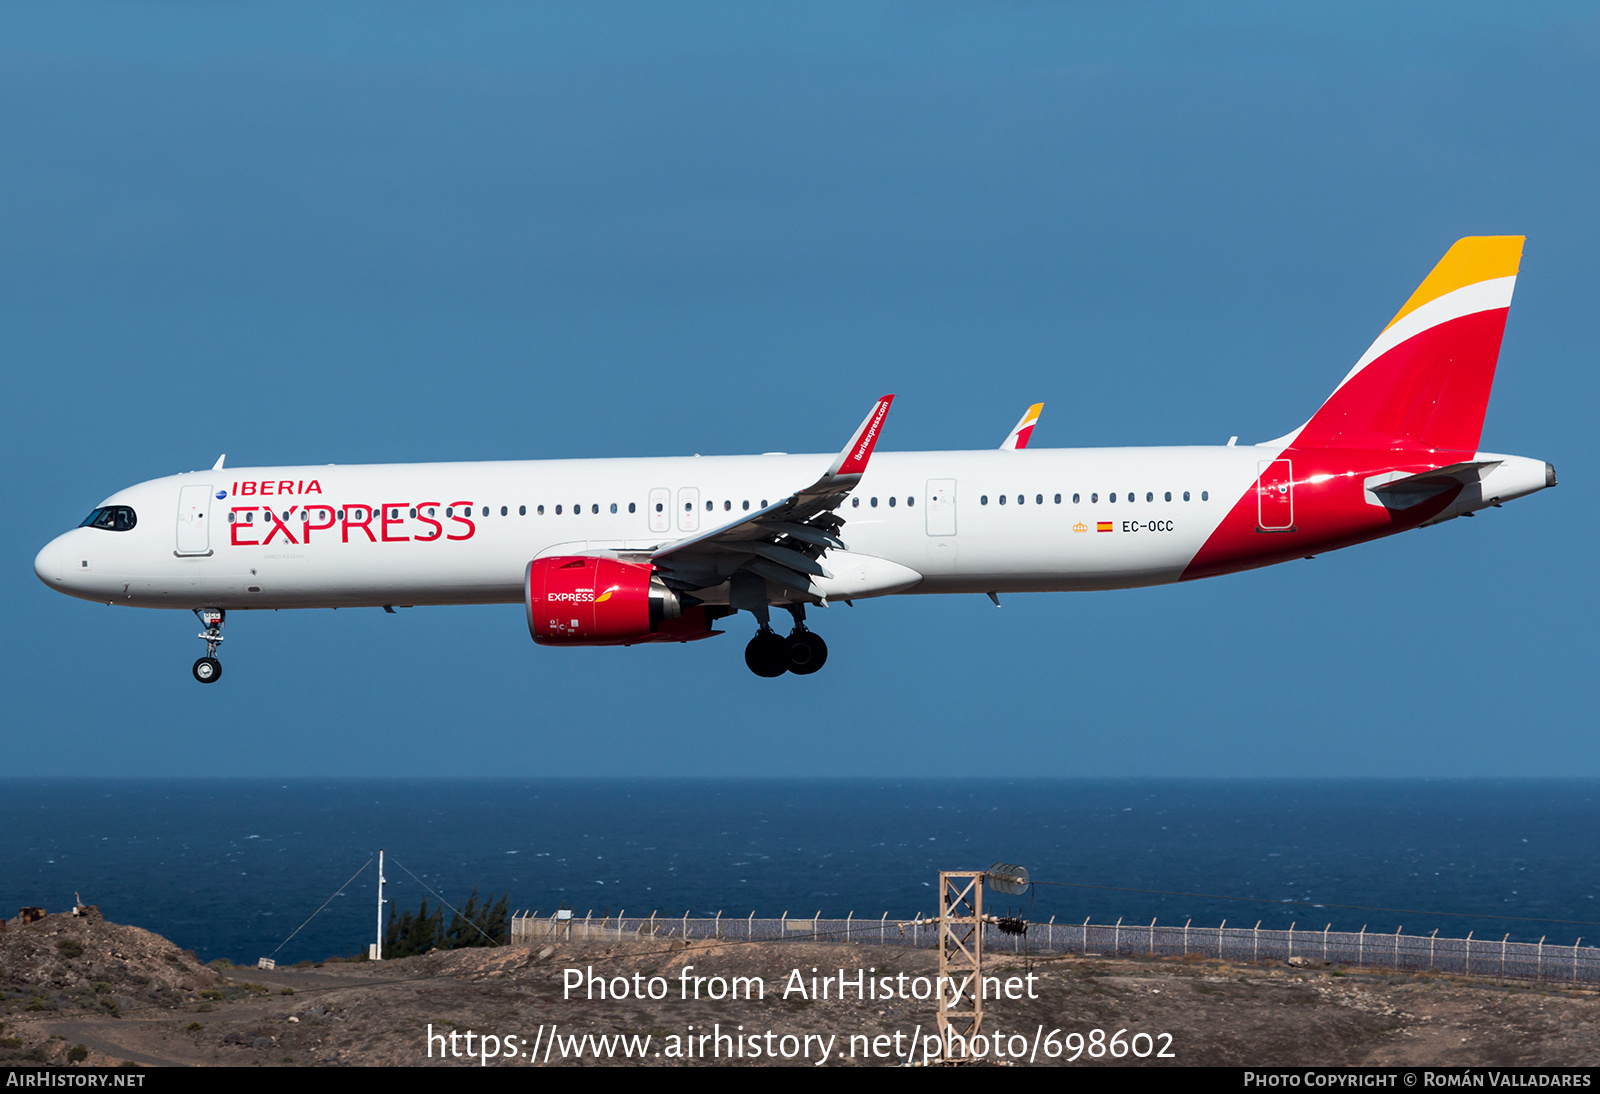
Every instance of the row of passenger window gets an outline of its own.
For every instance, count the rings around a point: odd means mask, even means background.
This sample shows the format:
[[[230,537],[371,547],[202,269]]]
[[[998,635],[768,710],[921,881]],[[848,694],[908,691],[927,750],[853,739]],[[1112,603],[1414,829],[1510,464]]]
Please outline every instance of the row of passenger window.
[[[1125,502],[1130,504],[1138,501],[1137,492],[1130,491],[1123,495]],[[1026,504],[1026,494],[1017,494],[1014,499],[1017,506]],[[1144,498],[1145,503],[1157,500],[1153,491],[1146,491]],[[1094,504],[1100,502],[1100,494],[1096,492],[1089,495],[1089,503]],[[1044,494],[1035,494],[1034,503],[1040,505],[1046,504]],[[1107,495],[1107,502],[1114,503],[1118,502],[1118,493],[1112,492]],[[1173,502],[1173,492],[1167,491],[1162,495],[1165,502]],[[999,495],[997,499],[999,505],[1008,504],[1008,495]],[[1078,505],[1081,501],[1081,495],[1075,492],[1071,497],[1071,502]],[[1187,502],[1191,500],[1191,493],[1184,490],[1181,494],[1182,501]],[[1057,492],[1053,497],[1054,504],[1061,504],[1064,496]],[[1200,491],[1200,501],[1209,501],[1209,491]],[[990,500],[988,495],[980,495],[980,505],[988,505]]]
[[[123,507],[107,508],[91,514],[83,524],[98,527],[113,527],[113,521],[118,521],[117,531],[133,525],[132,511]],[[314,512],[324,517],[331,513],[343,521],[346,510],[308,507],[302,510],[302,520],[310,521]],[[578,515],[584,513],[584,503],[569,506],[560,503],[553,506],[554,515]],[[445,516],[472,516],[473,506],[444,506]],[[1138,501],[1137,491],[1123,494],[1124,502],[1130,504]],[[602,511],[599,503],[589,503],[589,513],[596,516]],[[390,520],[400,519],[400,507],[389,507]],[[422,507],[426,517],[437,516],[437,507]],[[1101,500],[1099,492],[1089,493],[1089,504],[1097,504]],[[1027,503],[1026,494],[1017,494],[1014,503],[1021,506]],[[1110,492],[1105,499],[1110,503],[1118,503],[1118,492]],[[1011,496],[1001,494],[996,499],[999,505],[1007,505]],[[619,504],[613,502],[608,505],[609,514],[619,514]],[[242,519],[246,523],[254,523],[254,512],[245,512]],[[879,507],[880,498],[873,496],[868,499],[868,507]],[[853,496],[850,503],[853,508],[861,508],[862,498]],[[1146,491],[1144,502],[1153,503],[1156,497],[1155,492]],[[409,518],[418,517],[418,507],[409,507],[406,511]],[[1034,505],[1045,505],[1045,495],[1035,494]],[[915,507],[915,496],[906,496],[904,502],[907,507]],[[705,507],[708,512],[715,511],[716,501],[706,500]],[[1167,490],[1162,496],[1164,502],[1173,502],[1173,492]],[[1081,504],[1082,495],[1075,493],[1070,496],[1072,504]],[[888,496],[888,507],[898,506],[898,496]],[[487,518],[491,511],[490,506],[482,506],[479,515]],[[980,495],[980,506],[990,504],[989,494]],[[723,511],[732,511],[733,501],[723,500]],[[546,505],[535,506],[536,515],[546,515]],[[629,502],[626,511],[631,514],[637,511],[637,503]],[[1057,493],[1052,496],[1055,504],[1062,504],[1064,495]],[[752,503],[745,499],[741,504],[741,511],[749,511]],[[509,516],[509,507],[503,505],[498,508],[501,516]],[[1191,492],[1183,491],[1180,498],[1185,502],[1191,501]],[[657,513],[664,511],[665,503],[657,502],[653,506]],[[522,504],[517,511],[519,516],[527,515],[528,507]],[[1200,501],[1209,501],[1209,491],[1200,491]],[[229,512],[229,523],[235,523],[237,514]],[[692,510],[693,502],[684,502],[685,511]],[[766,509],[768,501],[761,498],[760,508]],[[381,507],[372,507],[368,512],[381,513]],[[291,511],[284,511],[283,519],[288,521]]]

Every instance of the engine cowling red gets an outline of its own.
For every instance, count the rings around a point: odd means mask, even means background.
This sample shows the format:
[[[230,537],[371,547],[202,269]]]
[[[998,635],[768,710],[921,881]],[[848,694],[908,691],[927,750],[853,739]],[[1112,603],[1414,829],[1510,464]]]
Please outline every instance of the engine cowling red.
[[[536,643],[551,645],[623,645],[659,641],[689,641],[721,632],[711,631],[704,607],[681,608],[677,596],[658,581],[652,583],[653,569],[650,565],[594,556],[561,556],[533,560],[525,575],[525,599],[530,633]]]

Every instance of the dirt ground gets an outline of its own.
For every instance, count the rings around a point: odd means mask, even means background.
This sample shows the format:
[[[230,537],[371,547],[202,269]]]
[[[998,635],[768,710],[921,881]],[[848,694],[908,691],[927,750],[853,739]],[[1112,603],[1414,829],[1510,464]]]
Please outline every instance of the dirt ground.
[[[898,947],[787,942],[693,944],[637,939],[442,953],[385,962],[330,962],[275,970],[207,968],[165,938],[98,919],[60,915],[0,932],[0,1064],[176,1065],[414,1065],[549,1066],[578,1063],[891,1065],[934,1054],[934,1003],[899,995],[929,990],[938,954]],[[1117,959],[994,954],[985,963],[1001,997],[986,1000],[982,1045],[990,1060],[1123,1066],[1274,1065],[1593,1066],[1600,1058],[1600,1000],[1593,991],[1348,968],[1234,964],[1207,960]],[[863,969],[862,989],[879,988],[880,998],[857,999],[856,980]],[[602,999],[588,986],[590,974],[607,985]]]

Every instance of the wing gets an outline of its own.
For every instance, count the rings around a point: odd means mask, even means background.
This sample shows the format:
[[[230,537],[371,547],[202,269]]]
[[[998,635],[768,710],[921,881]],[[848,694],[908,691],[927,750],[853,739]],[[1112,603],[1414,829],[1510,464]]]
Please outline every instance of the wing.
[[[1044,403],[1037,403],[1030,406],[1003,443],[999,446],[1001,450],[1020,450],[1026,448],[1032,432],[1042,413]]]
[[[744,572],[771,581],[804,597],[822,600],[825,594],[810,579],[832,577],[821,558],[828,549],[848,550],[839,533],[845,521],[835,512],[863,476],[894,396],[882,397],[829,468],[814,483],[769,506],[724,525],[663,546],[648,556],[665,583],[681,591],[691,592],[719,585]]]

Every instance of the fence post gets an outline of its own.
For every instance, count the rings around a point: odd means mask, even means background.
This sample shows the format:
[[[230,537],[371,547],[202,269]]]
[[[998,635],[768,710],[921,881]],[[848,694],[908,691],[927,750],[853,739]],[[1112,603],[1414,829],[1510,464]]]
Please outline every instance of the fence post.
[[[1047,947],[1054,949],[1053,948],[1053,927],[1054,915],[1052,915],[1047,925]]]
[[[1292,920],[1288,936],[1288,947],[1286,963],[1293,960],[1293,935],[1295,924]]]
[[[1430,954],[1429,969],[1436,968],[1435,950],[1438,928],[1435,928],[1430,937]]]
[[[1114,934],[1113,957],[1120,955],[1120,925],[1123,919],[1120,915],[1114,928]]]
[[[1223,955],[1223,942],[1226,922],[1225,918],[1219,927],[1218,944],[1218,959],[1222,961]]]
[[[1331,922],[1325,926],[1324,935],[1323,953],[1325,965],[1328,962],[1328,933],[1331,928]]]
[[[1500,977],[1503,985],[1505,976],[1506,951],[1509,937],[1509,932],[1503,937],[1502,946]]]
[[[1469,931],[1465,941],[1464,973],[1470,975],[1470,944],[1473,932]]]
[[[1393,968],[1399,970],[1398,949],[1400,936],[1403,925],[1397,927],[1395,934]]]
[[[886,911],[880,921],[880,944],[883,944],[885,940],[885,933],[887,913]]]
[[[846,942],[849,943],[851,936],[851,922],[853,919],[853,910],[851,910],[847,916],[846,933]]]
[[[1572,982],[1576,983],[1577,975],[1577,958],[1578,944],[1581,943],[1581,935],[1574,944],[1573,951]]]
[[[1186,922],[1184,927],[1183,944],[1183,954],[1187,957],[1188,949],[1190,925],[1192,922],[1192,916]]]
[[[1087,929],[1090,917],[1087,915],[1083,925],[1083,954],[1087,957]],[[1576,947],[1574,953],[1574,971],[1576,967]]]
[[[813,940],[815,941],[819,938],[818,933],[820,921],[820,908],[816,913],[813,919]]]
[[[652,938],[656,936],[656,929],[655,922],[658,910],[653,910],[650,919],[650,935]]]
[[[1537,959],[1537,972],[1536,979],[1542,980],[1542,949],[1546,936],[1541,936],[1538,946]]]
[[[1259,963],[1259,931],[1261,921],[1258,921],[1254,928],[1253,945],[1253,962]]]
[[[1150,927],[1149,944],[1148,952],[1153,955],[1155,954],[1154,939],[1154,928],[1157,920],[1153,917]]]
[[[723,910],[719,909],[716,918],[713,937],[720,940],[721,936],[720,929],[720,920]]]
[[[1364,936],[1367,925],[1365,923],[1358,937],[1358,968],[1362,967],[1364,960]]]
[[[747,919],[747,941],[753,937],[753,909],[752,911]]]

